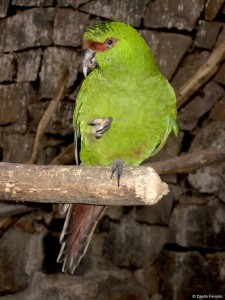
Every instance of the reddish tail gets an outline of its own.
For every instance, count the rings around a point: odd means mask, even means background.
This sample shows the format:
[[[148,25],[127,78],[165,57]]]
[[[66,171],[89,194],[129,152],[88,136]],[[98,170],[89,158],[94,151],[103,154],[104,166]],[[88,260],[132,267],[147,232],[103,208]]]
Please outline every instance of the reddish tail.
[[[56,262],[63,262],[62,272],[66,272],[69,271],[70,273],[74,273],[75,269],[79,264],[82,258],[85,254],[91,239],[97,223],[103,214],[107,206],[103,206],[80,204],[63,204],[60,209],[60,213],[66,213],[66,217],[63,229],[60,238],[61,248]]]

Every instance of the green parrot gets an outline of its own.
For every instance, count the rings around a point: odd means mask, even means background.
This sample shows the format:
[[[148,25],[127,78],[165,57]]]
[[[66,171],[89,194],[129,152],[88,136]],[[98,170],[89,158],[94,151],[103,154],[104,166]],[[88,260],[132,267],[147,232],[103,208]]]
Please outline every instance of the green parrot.
[[[167,80],[160,72],[149,46],[134,28],[124,23],[115,21],[108,21],[91,27],[83,35],[83,47],[85,51],[83,62],[83,71],[86,78],[83,83],[77,97],[74,114],[75,141],[76,145],[75,157],[78,164],[78,139],[80,139],[80,160],[84,166],[112,166],[112,173],[117,173],[118,183],[124,166],[138,166],[147,158],[154,155],[162,149],[171,131],[178,135],[178,130],[176,119],[176,97],[173,89]],[[61,208],[61,212],[67,214],[60,239],[61,249],[57,261],[63,263],[62,271],[73,273],[87,249],[97,223],[105,211],[106,206],[78,204],[64,204]]]

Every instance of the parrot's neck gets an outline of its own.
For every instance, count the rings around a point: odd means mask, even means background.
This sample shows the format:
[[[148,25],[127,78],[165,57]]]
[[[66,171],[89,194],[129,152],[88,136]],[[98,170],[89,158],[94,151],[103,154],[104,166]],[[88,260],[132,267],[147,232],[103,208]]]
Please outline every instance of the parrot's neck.
[[[118,82],[120,85],[127,84],[127,82],[139,84],[148,78],[157,76],[159,72],[157,66],[148,66],[147,68],[147,64],[140,65],[140,64],[136,66],[136,65],[131,63],[129,66],[125,65],[125,64],[117,66],[118,67],[112,66],[110,69],[109,67],[105,68],[99,68],[99,72],[100,76],[109,81]]]

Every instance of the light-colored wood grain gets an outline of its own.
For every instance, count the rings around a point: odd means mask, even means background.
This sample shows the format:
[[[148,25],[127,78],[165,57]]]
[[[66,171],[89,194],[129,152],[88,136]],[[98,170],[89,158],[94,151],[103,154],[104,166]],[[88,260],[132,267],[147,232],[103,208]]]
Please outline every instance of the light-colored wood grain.
[[[46,166],[23,164],[0,163],[0,199],[6,201],[19,201],[57,203],[80,203],[104,205],[151,205],[156,203],[165,195],[169,192],[167,184],[162,182],[158,174],[151,167],[125,167],[120,183],[118,188],[116,176],[110,180],[111,172],[111,167],[57,166],[48,165]]]

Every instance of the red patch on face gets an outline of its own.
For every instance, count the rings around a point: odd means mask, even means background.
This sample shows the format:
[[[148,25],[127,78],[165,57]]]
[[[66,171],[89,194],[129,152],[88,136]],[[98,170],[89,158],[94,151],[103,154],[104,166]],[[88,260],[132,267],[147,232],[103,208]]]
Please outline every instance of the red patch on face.
[[[102,52],[106,50],[106,47],[104,43],[96,42],[89,40],[84,40],[83,45],[84,49],[89,49],[95,52]]]

